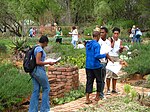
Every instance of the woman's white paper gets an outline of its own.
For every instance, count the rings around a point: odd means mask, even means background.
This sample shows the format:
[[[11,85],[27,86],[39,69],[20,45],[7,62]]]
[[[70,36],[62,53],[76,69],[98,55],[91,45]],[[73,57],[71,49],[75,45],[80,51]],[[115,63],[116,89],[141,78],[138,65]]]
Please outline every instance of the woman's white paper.
[[[49,58],[44,61],[45,62],[57,62],[62,58],[60,57],[56,59]],[[46,65],[44,66],[51,66],[48,64]]]

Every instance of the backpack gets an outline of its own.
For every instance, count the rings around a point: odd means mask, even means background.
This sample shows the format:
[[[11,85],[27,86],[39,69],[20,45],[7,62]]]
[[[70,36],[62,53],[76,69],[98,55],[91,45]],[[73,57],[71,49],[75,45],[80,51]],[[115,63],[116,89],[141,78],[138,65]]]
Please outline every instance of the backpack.
[[[24,70],[26,73],[30,73],[31,74],[36,66],[36,57],[34,55],[34,49],[38,46],[34,46],[34,47],[28,49],[30,50],[27,50],[23,61],[23,66]]]

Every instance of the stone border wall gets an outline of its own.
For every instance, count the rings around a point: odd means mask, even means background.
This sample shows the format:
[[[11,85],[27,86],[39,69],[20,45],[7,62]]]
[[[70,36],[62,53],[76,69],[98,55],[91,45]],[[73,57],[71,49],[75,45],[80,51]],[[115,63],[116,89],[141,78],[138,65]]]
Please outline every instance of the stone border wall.
[[[59,98],[65,96],[63,95],[73,89],[78,89],[79,85],[79,72],[78,67],[69,67],[67,68],[63,67],[59,67],[49,66],[48,69],[48,77],[51,89],[50,93],[50,97],[53,98]]]

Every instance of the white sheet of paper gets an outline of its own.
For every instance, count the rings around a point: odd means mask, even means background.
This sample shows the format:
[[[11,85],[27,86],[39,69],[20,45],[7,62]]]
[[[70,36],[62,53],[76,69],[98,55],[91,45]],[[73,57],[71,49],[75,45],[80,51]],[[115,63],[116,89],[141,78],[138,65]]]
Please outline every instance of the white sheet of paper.
[[[113,64],[110,60],[107,64],[106,69],[107,69],[115,73],[115,74],[119,74],[118,73],[122,67],[120,63],[119,65],[119,62],[114,62]]]
[[[57,62],[62,58],[60,57],[56,59],[49,58],[44,61],[45,62]],[[46,65],[44,66],[51,66],[48,64]]]
[[[60,60],[62,58],[60,57],[56,59],[49,58],[44,61],[46,62],[56,62]]]

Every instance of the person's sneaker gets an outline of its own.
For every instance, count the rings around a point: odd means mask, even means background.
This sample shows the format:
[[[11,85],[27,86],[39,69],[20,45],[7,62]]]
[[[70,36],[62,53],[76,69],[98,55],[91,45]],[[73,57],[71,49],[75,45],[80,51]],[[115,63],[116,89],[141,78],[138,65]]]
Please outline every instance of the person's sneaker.
[[[102,100],[104,100],[108,99],[104,96],[99,98]]]
[[[117,94],[119,93],[115,90],[112,90],[112,93]]]
[[[111,95],[111,93],[109,89],[106,94],[107,95]]]

